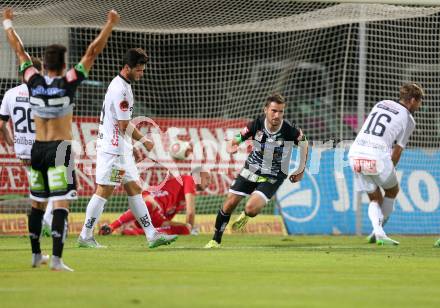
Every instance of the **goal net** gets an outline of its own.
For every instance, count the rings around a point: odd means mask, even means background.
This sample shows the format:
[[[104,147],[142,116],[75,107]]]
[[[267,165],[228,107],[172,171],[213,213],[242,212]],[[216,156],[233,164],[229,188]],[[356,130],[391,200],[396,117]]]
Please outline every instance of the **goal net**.
[[[417,127],[401,160],[398,173],[402,188],[387,230],[399,233],[440,233],[439,185],[440,108],[437,103],[440,98],[438,72],[440,68],[439,7],[407,6],[402,5],[250,0],[160,1],[143,0],[113,1],[54,0],[28,1],[10,1],[16,13],[14,25],[31,55],[41,57],[45,46],[54,42],[68,46],[68,66],[76,64],[105,21],[108,10],[114,8],[121,14],[121,21],[112,35],[104,52],[98,57],[87,81],[78,89],[73,130],[78,152],[77,165],[79,200],[71,206],[72,213],[84,213],[89,199],[94,192],[95,141],[102,102],[109,82],[120,71],[122,56],[128,48],[141,47],[147,51],[149,58],[144,79],[132,85],[135,98],[134,115],[152,118],[156,125],[146,125],[143,129],[150,132],[156,144],[150,156],[159,163],[147,160],[140,166],[146,187],[160,183],[174,163],[168,155],[168,142],[174,138],[189,140],[195,145],[194,160],[202,160],[210,169],[213,181],[210,187],[197,198],[197,214],[214,214],[221,205],[230,185],[246,158],[245,145],[235,157],[226,153],[224,140],[231,137],[249,120],[261,114],[265,98],[272,92],[281,92],[288,101],[285,118],[298,124],[312,142],[309,167],[303,182],[294,185],[285,183],[276,196],[277,202],[272,201],[264,209],[264,214],[276,214],[281,210],[291,233],[353,233],[360,228],[363,233],[369,232],[365,195],[356,204],[352,184],[353,180],[344,151],[355,136],[359,126],[375,102],[384,99],[398,99],[398,88],[405,81],[419,82],[428,94],[416,116]],[[13,149],[1,141],[0,149],[0,234],[18,234],[26,231],[26,213],[29,209],[28,186],[25,169],[15,157]],[[0,97],[11,87],[19,84],[16,60],[1,30],[0,39]],[[127,209],[126,194],[119,188],[106,206],[106,212],[121,213]],[[190,160],[177,163],[182,172],[188,172],[192,166]]]

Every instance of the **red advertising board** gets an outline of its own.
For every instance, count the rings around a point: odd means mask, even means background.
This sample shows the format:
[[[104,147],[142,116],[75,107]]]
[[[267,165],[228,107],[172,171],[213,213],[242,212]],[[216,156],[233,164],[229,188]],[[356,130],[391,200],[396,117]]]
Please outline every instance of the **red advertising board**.
[[[237,154],[231,155],[226,152],[226,139],[230,139],[234,135],[246,124],[247,120],[201,119],[147,118],[142,116],[134,119],[141,131],[146,132],[155,143],[155,147],[150,153],[146,152],[142,146],[138,147],[142,152],[144,159],[137,164],[145,187],[154,187],[175,171],[188,172],[193,165],[201,164],[212,172],[213,183],[205,193],[215,195],[224,194],[228,188],[237,171],[241,168],[250,148],[242,147]],[[73,135],[73,146],[75,153],[76,170],[78,182],[78,192],[80,196],[88,196],[94,193],[95,187],[96,136],[98,131],[98,117],[75,117],[72,127]],[[28,188],[26,170],[15,156],[12,148],[1,142],[0,147],[0,195],[11,194],[27,194]],[[176,162],[169,157],[168,148],[171,140],[175,139],[188,140],[193,144],[194,152],[191,159]]]

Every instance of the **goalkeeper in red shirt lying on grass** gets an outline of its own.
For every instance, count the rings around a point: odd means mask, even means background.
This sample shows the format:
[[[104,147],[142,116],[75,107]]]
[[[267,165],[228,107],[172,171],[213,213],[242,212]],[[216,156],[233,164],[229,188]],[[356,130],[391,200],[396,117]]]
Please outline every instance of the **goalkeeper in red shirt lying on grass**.
[[[192,171],[192,175],[181,175],[182,185],[174,177],[166,181],[161,189],[153,192],[144,191],[142,195],[146,205],[150,213],[153,226],[161,233],[187,235],[198,232],[194,229],[195,211],[195,197],[196,191],[203,191],[210,185],[210,173],[199,168]],[[103,225],[99,231],[99,235],[108,235],[122,226],[130,223],[132,225],[122,230],[122,235],[140,235],[144,234],[142,229],[138,224],[130,209],[109,225]],[[186,223],[174,222],[172,220],[177,213],[186,209]]]

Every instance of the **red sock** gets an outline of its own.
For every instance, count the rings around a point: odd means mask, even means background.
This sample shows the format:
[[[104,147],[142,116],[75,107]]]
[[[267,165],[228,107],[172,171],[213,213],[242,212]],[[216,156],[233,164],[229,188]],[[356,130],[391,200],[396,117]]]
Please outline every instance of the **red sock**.
[[[172,225],[173,226],[169,225],[171,226],[166,226],[158,228],[157,229],[159,232],[172,235],[176,234],[183,235],[189,235],[190,233],[190,231],[188,227],[184,225],[176,225],[178,226]]]
[[[132,210],[128,210],[122,214],[119,218],[109,225],[114,230],[118,228],[122,225],[124,224],[132,221],[136,219],[131,211]]]
[[[122,231],[121,234],[123,235],[127,235],[131,236],[136,235],[144,235],[144,232],[142,228],[138,228],[132,227],[131,228],[127,228]]]

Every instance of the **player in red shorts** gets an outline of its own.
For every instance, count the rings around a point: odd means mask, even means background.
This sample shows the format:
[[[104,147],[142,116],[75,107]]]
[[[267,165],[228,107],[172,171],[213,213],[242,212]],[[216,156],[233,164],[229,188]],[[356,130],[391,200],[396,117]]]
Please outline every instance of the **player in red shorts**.
[[[150,213],[153,225],[161,233],[187,235],[190,234],[194,227],[195,213],[195,197],[196,191],[203,191],[210,185],[210,176],[208,172],[199,168],[192,171],[192,175],[181,175],[182,185],[174,177],[166,181],[164,185],[160,190],[152,192],[145,191],[141,194]],[[124,229],[121,234],[128,235],[139,235],[143,234],[143,230],[138,224],[130,209],[128,210],[117,219],[109,225],[104,225],[100,228],[99,235],[108,235],[123,225],[134,222],[133,226]],[[172,220],[177,213],[186,210],[186,223],[174,222]]]

